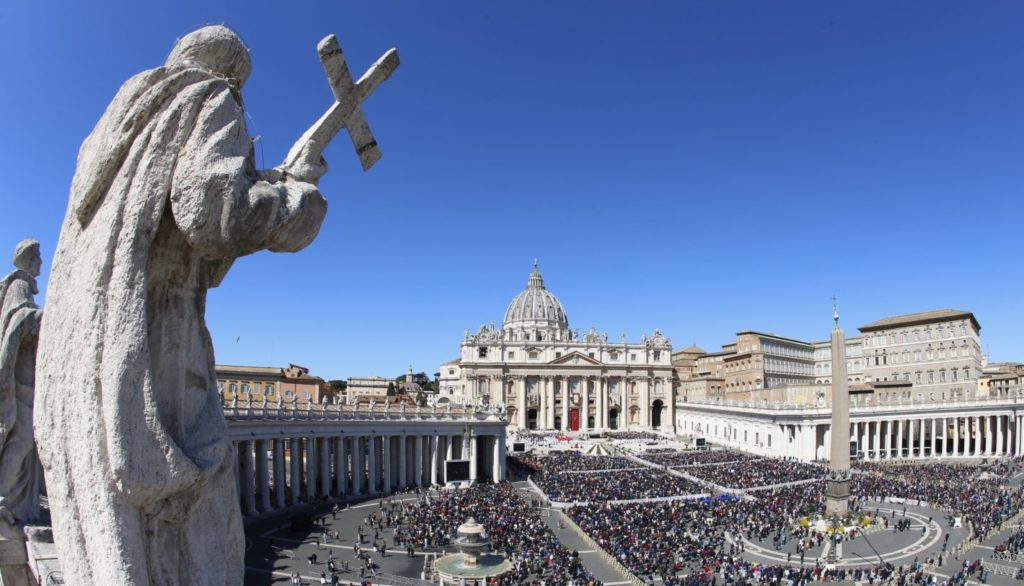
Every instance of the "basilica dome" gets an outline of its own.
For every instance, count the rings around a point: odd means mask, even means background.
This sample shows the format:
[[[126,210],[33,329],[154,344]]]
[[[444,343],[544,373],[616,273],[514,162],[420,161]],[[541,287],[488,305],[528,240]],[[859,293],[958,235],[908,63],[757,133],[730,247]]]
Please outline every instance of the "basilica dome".
[[[551,329],[559,331],[564,331],[568,329],[568,319],[561,302],[544,287],[542,276],[535,261],[533,270],[529,276],[527,288],[516,296],[510,304],[505,314],[503,325],[503,329],[524,329],[528,330],[543,329]]]

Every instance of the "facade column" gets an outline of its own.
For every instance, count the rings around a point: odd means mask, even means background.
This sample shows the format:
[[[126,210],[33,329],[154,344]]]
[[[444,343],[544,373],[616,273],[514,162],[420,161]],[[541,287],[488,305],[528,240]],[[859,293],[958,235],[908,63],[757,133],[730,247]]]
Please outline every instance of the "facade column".
[[[625,376],[619,378],[620,404],[618,418],[618,429],[625,429],[628,425],[628,409],[629,405],[628,400],[628,382]]]
[[[260,439],[256,443],[257,451],[256,455],[257,459],[256,463],[258,472],[261,510],[265,512],[271,510],[270,479],[270,473],[268,455],[268,442],[273,440]]]
[[[300,488],[302,483],[301,472],[301,462],[300,443],[299,438],[290,438],[290,451],[289,455],[291,472],[290,495],[290,505],[297,505],[299,501]]]
[[[477,463],[477,455],[479,447],[478,441],[479,437],[474,433],[470,439],[470,452],[469,456],[470,464],[470,485],[476,484],[478,476]]]
[[[336,450],[335,455],[336,459],[335,468],[335,487],[336,493],[340,496],[345,495],[349,492],[348,485],[348,473],[346,441],[344,436],[335,438]]]
[[[545,377],[546,381],[548,397],[548,410],[547,429],[551,430],[555,430],[555,401],[554,378],[549,376],[550,377]]]
[[[1021,456],[1024,451],[1024,434],[1022,434],[1022,423],[1024,420],[1019,414],[1015,418],[1014,436],[1015,440],[1015,450],[1013,455],[1018,457]]]
[[[381,453],[382,469],[383,489],[382,494],[389,495],[392,493],[391,470],[391,453],[392,445],[391,436],[387,435],[381,436],[382,448]]]
[[[605,392],[604,385],[604,377],[599,375],[595,379],[594,383],[596,396],[595,401],[595,428],[600,429],[605,428],[604,401]]]
[[[996,445],[995,440],[996,438],[995,429],[998,424],[997,416],[990,415],[985,417],[986,425],[986,443],[985,441],[987,455],[991,456],[996,453]]]
[[[646,428],[651,428],[650,397],[652,383],[652,379],[648,377],[643,379],[641,382],[640,393],[640,421],[642,426]]]
[[[569,381],[568,377],[559,377],[560,387],[562,398],[562,415],[561,426],[563,431],[570,431],[569,415],[570,411],[569,406]]]
[[[274,442],[274,482],[275,504],[277,509],[283,509],[286,503],[285,496],[286,491],[284,447],[285,439],[275,439]]]
[[[417,434],[415,437],[415,451],[414,474],[414,486],[423,486],[423,436]]]
[[[939,454],[937,430],[937,418],[932,417],[934,418],[930,418],[931,434],[931,458],[938,458]]]
[[[881,422],[877,420],[869,423],[869,432],[873,423],[874,431],[872,443],[873,453],[871,459],[876,461],[880,459],[881,441]]]
[[[893,420],[888,419],[884,420],[885,426],[885,442],[884,451],[885,459],[892,459],[892,452]]]
[[[352,469],[351,473],[352,479],[352,494],[355,496],[361,496],[363,492],[364,469],[363,458],[364,453],[363,448],[362,436],[356,435],[352,437],[352,444],[351,448],[352,454]]]
[[[527,381],[525,376],[518,377],[517,410],[517,424],[519,429],[523,430],[527,429],[527,410],[526,391]]]
[[[547,429],[547,412],[549,407],[546,386],[543,377],[538,377],[536,383],[537,392],[539,400],[539,407],[538,414],[536,419],[537,423],[537,429]]]
[[[398,449],[398,481],[400,489],[405,490],[409,485],[407,477],[408,464],[407,461],[407,450],[408,436],[403,434],[399,436]]]
[[[580,424],[580,431],[589,431],[589,377],[581,377],[581,393]]]
[[[666,377],[663,381],[666,409],[665,409],[668,420],[668,429],[674,437],[676,433],[675,426],[675,395],[673,387],[673,381],[671,377]],[[662,429],[666,429],[664,420],[662,423]],[[767,439],[763,441],[767,444]]]
[[[244,489],[244,502],[246,514],[251,515],[256,513],[256,494],[255,489],[256,475],[254,467],[254,457],[253,453],[254,449],[254,441],[243,441],[238,443],[242,450],[242,460],[241,472]]]

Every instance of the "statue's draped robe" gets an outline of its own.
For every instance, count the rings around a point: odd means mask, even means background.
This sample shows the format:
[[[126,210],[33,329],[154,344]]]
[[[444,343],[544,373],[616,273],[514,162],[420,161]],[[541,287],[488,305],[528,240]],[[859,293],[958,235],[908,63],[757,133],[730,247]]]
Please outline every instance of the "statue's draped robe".
[[[8,510],[19,524],[37,520],[39,512],[39,497],[42,485],[42,474],[33,439],[33,412],[35,363],[41,313],[33,298],[37,292],[35,279],[25,271],[15,270],[0,281],[0,506]]]
[[[257,173],[239,99],[227,82],[197,68],[156,68],[126,81],[81,149],[47,292],[47,317],[42,328],[37,371],[36,428],[54,522],[54,536],[69,585],[215,585],[242,584],[244,542],[231,447],[214,376],[214,354],[204,318],[207,289],[218,285],[235,258],[260,250],[297,251],[313,240],[326,212],[326,203],[312,184],[280,180],[280,173]]]

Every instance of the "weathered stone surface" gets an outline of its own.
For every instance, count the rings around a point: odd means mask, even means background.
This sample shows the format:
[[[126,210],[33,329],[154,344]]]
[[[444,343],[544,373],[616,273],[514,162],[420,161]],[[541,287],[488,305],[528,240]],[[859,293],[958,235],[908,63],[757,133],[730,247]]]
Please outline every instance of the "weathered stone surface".
[[[14,257],[15,270],[0,280],[0,537],[18,540],[23,539],[21,530],[17,526],[36,521],[39,515],[42,472],[36,452],[33,434],[33,414],[36,356],[41,316],[41,312],[33,298],[38,292],[36,281],[41,265],[38,241],[26,239],[17,245]]]
[[[55,541],[67,583],[79,585],[218,585],[242,583],[244,539],[226,427],[214,376],[214,354],[204,318],[207,289],[218,285],[236,258],[259,250],[298,251],[314,240],[327,208],[315,185],[325,168],[318,148],[301,155],[295,168],[257,172],[238,91],[250,71],[249,53],[235,34],[221,26],[202,28],[180,40],[163,66],[138,74],[125,83],[82,146],[50,279],[38,355],[35,427],[52,512]]]

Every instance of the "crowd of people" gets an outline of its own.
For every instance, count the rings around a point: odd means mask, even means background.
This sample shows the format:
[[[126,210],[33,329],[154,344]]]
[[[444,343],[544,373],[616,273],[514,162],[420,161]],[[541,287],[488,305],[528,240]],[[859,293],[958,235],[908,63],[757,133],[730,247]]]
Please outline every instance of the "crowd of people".
[[[739,451],[728,449],[681,451],[670,449],[656,449],[646,451],[639,455],[642,459],[655,464],[672,467],[685,467],[732,462],[742,462],[759,460],[761,457],[748,454]]]
[[[610,431],[605,434],[607,438],[618,440],[639,440],[652,441],[665,440],[665,437],[655,433],[647,431]]]
[[[699,494],[708,492],[702,486],[687,479],[676,476],[651,468],[619,470],[608,474],[571,473],[553,472],[537,476],[532,479],[550,500],[558,502],[603,502],[613,500],[628,500]]]
[[[475,485],[465,490],[430,493],[414,502],[386,504],[381,514],[381,525],[394,527],[394,544],[409,551],[453,551],[452,539],[456,537],[457,528],[471,516],[484,527],[492,550],[505,556],[513,564],[512,572],[490,584],[497,586],[532,584],[574,584],[596,586],[600,585],[582,564],[578,553],[565,548],[540,517],[536,506],[522,497],[510,483]]]
[[[861,464],[858,468],[862,473],[854,475],[851,489],[854,494],[869,497],[899,498],[923,501],[953,516],[964,516],[971,529],[970,539],[982,540],[1001,529],[1004,522],[1018,512],[1024,504],[1020,487],[1013,487],[984,467],[941,463],[887,465],[889,464]]]
[[[642,465],[625,457],[601,455],[584,455],[575,451],[553,451],[544,456],[537,456],[523,455],[510,457],[513,466],[530,474],[539,474],[559,472],[590,472],[608,470],[622,470],[642,467]]]
[[[668,586],[715,583],[719,578],[724,583],[774,583],[781,577],[797,580],[813,578],[814,569],[792,569],[783,566],[768,567],[748,562],[739,557],[743,549],[740,537],[759,541],[769,537],[783,543],[789,539],[800,540],[803,550],[819,543],[822,536],[812,534],[811,529],[787,522],[799,516],[810,514],[823,506],[822,489],[814,485],[781,488],[764,493],[758,500],[745,500],[730,496],[662,502],[619,504],[591,504],[570,509],[569,515],[595,542],[641,580],[659,578]]]
[[[708,464],[685,468],[687,473],[720,486],[731,488],[747,489],[824,478],[826,471],[825,467],[793,460],[769,459],[762,459],[720,464]]]

